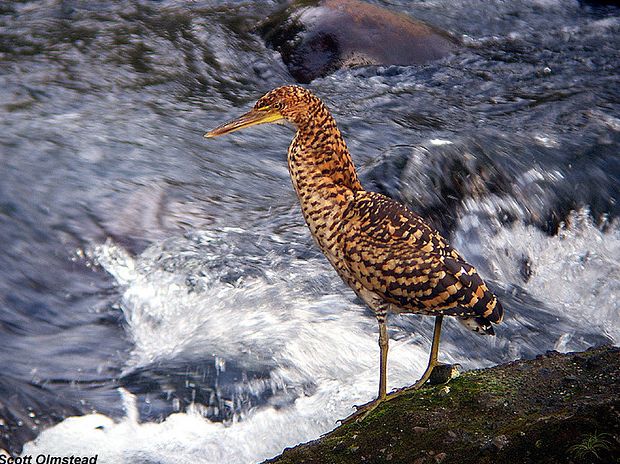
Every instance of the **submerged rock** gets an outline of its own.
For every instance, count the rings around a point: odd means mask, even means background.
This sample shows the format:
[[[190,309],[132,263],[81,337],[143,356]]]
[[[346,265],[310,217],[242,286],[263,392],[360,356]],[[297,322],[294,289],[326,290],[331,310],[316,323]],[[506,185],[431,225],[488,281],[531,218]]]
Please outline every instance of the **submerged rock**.
[[[615,462],[620,456],[620,350],[615,347],[604,346],[581,353],[562,354],[551,352],[534,360],[518,361],[487,369],[468,372],[451,382],[449,392],[442,386],[430,387],[403,395],[380,406],[361,422],[339,427],[318,440],[286,450],[281,456],[266,462],[275,463],[358,463],[362,462],[429,463],[563,463]]]
[[[436,145],[431,142],[414,146],[396,145],[361,173],[362,182],[369,190],[378,191],[407,204],[445,235],[450,236],[458,226],[464,212],[477,211],[481,214],[497,217],[505,225],[522,219],[526,224],[535,226],[549,235],[556,235],[563,225],[571,222],[573,212],[587,208],[596,225],[606,226],[607,218],[612,220],[620,216],[620,159],[614,150],[617,145],[601,141],[597,134],[585,135],[579,144],[563,142],[556,145],[546,146],[528,136],[514,136],[508,146],[506,136],[494,130],[482,129],[453,139],[449,143]],[[533,272],[528,261],[523,261],[521,271],[523,280],[527,281]],[[611,133],[615,143],[620,140],[620,135]],[[565,153],[571,153],[569,161]]]
[[[296,1],[271,17],[259,28],[268,45],[278,51],[293,77],[299,82],[306,83],[342,68],[364,65],[414,65],[421,64],[447,56],[458,48],[458,41],[446,32],[405,15],[392,12],[381,7],[356,0],[323,0],[319,1]]]

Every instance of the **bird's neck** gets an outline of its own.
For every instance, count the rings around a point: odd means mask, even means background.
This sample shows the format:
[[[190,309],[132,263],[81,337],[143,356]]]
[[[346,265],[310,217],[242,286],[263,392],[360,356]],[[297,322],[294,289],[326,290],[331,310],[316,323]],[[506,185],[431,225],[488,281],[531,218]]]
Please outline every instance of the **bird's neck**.
[[[356,192],[362,190],[356,171],[345,143],[333,119],[325,107],[321,105],[322,110],[308,118],[306,123],[297,125],[298,130],[289,148],[288,157],[288,165],[293,185],[300,201],[301,209],[312,235],[330,262],[339,270],[341,247],[339,240],[343,235],[337,232],[349,205]]]
[[[349,152],[335,121],[324,106],[306,123],[298,125],[296,134],[289,148],[288,155],[288,164],[293,184],[301,201],[308,197],[322,197],[333,194],[334,190],[341,192],[355,192],[363,189],[360,183]]]

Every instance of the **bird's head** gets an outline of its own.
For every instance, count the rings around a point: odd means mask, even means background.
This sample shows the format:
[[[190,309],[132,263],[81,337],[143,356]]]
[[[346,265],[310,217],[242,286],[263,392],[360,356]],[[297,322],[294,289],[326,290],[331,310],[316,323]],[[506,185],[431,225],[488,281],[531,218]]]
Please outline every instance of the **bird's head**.
[[[317,105],[322,105],[319,99],[309,91],[299,86],[283,86],[272,90],[259,99],[250,111],[231,121],[224,124],[205,134],[206,139],[222,135],[254,125],[276,122],[283,120],[289,121],[298,127],[310,119],[311,110]]]

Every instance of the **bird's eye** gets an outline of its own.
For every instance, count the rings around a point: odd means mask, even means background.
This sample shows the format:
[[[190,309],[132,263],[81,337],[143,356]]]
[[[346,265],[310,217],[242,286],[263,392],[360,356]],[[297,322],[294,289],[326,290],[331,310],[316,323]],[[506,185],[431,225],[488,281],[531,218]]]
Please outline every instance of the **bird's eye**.
[[[274,105],[275,108],[279,110],[283,109],[284,106],[282,102],[276,102]]]

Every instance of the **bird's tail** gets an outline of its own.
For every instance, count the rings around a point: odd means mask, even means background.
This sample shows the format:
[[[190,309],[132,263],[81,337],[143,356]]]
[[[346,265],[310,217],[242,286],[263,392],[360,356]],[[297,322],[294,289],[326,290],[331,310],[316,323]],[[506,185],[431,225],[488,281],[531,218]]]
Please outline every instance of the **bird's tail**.
[[[468,328],[482,335],[495,335],[495,334],[492,324],[497,324],[501,322],[503,318],[504,312],[503,308],[496,296],[491,293],[488,289],[486,289],[484,296],[479,300],[477,305],[480,309],[479,316],[460,317],[459,321]]]
[[[481,317],[460,317],[459,320],[463,325],[469,329],[474,331],[482,335],[495,335],[493,327],[491,323],[487,318]]]

